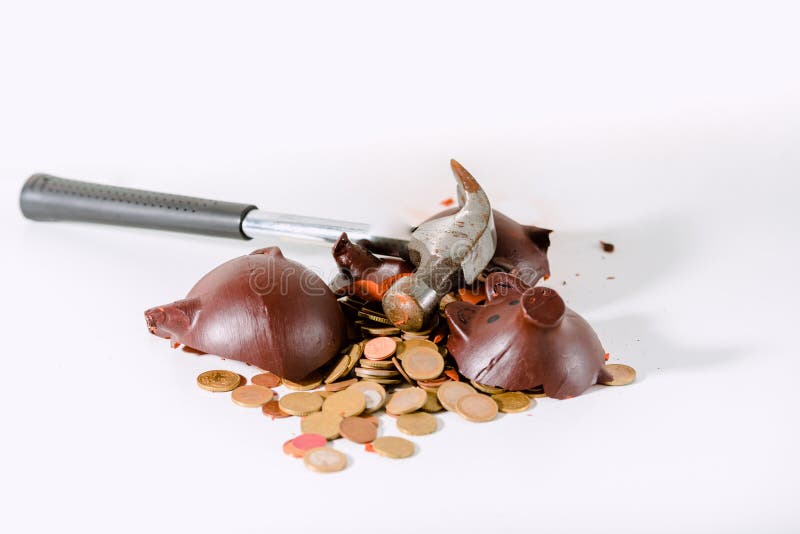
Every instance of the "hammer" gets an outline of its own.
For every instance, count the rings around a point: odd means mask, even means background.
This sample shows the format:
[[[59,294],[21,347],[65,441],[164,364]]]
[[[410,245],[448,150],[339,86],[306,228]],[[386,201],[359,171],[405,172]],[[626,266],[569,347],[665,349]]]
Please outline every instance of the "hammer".
[[[451,167],[457,182],[457,193],[460,209],[452,215],[426,221],[414,230],[408,244],[409,259],[418,267],[415,272],[396,281],[383,296],[382,302],[384,313],[396,326],[406,331],[420,331],[428,324],[442,297],[451,291],[462,272],[466,283],[472,283],[492,259],[495,252],[497,241],[492,209],[487,196],[473,176],[455,160],[451,160]]]

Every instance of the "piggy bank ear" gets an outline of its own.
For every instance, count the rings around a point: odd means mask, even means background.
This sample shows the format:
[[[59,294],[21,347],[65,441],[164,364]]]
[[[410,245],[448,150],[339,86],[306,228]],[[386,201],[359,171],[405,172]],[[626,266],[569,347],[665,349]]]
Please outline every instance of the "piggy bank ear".
[[[486,289],[487,299],[490,301],[510,295],[521,295],[530,287],[521,280],[512,274],[500,272],[494,272],[489,275],[486,280]]]
[[[542,328],[552,328],[559,325],[566,311],[566,307],[562,298],[553,290],[549,288],[537,287],[526,290],[522,296],[520,303],[525,319]]]

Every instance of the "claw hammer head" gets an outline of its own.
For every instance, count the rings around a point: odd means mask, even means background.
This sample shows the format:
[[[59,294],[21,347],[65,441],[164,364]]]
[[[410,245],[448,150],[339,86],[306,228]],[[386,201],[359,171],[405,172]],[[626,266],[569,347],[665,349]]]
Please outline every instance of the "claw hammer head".
[[[428,221],[422,224],[412,233],[408,247],[410,260],[417,265],[417,269],[412,275],[399,279],[385,294],[382,301],[384,312],[395,325],[406,331],[422,330],[429,322],[435,311],[442,296],[452,290],[460,271],[467,283],[472,283],[493,257],[496,246],[496,235],[491,205],[485,193],[471,174],[455,160],[450,161],[457,185],[460,210],[452,215]]]

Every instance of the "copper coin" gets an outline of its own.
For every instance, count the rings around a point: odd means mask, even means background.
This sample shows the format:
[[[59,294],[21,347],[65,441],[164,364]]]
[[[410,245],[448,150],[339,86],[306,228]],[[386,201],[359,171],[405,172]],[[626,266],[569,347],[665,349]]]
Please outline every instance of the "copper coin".
[[[396,391],[386,405],[386,412],[395,415],[400,415],[413,412],[418,410],[424,406],[427,400],[427,393],[422,389],[414,387],[414,388],[401,389]]]
[[[469,394],[464,396],[459,399],[456,405],[456,411],[465,419],[472,422],[487,422],[492,420],[497,416],[498,410],[498,405],[491,397],[477,393],[475,394]]]
[[[635,381],[636,375],[635,369],[627,365],[621,364],[608,364],[604,367],[606,371],[611,374],[612,379],[601,383],[605,385],[614,386],[621,386],[630,384]]]
[[[394,339],[383,336],[369,340],[364,347],[364,356],[371,360],[384,360],[390,357],[394,354],[397,347],[397,343]]]
[[[303,457],[305,466],[311,470],[323,473],[329,473],[341,471],[346,467],[347,463],[346,456],[342,453],[329,447],[320,447],[307,451]]]
[[[355,377],[347,380],[329,383],[324,386],[325,391],[331,392],[335,392],[340,391],[346,389],[350,386],[358,381]]]
[[[272,400],[274,394],[272,390],[266,387],[257,385],[247,385],[239,387],[232,392],[231,397],[234,403],[240,406],[247,407],[260,407]]]
[[[437,391],[437,397],[442,406],[449,411],[456,411],[456,406],[459,399],[464,396],[470,394],[474,394],[477,392],[470,385],[464,382],[449,381],[442,384]]]
[[[412,442],[403,438],[391,436],[377,438],[372,443],[372,448],[381,456],[392,458],[405,458],[413,455],[415,447]]]
[[[251,379],[252,384],[264,386],[270,388],[276,387],[280,385],[282,381],[280,377],[270,372],[265,372],[265,373],[254,375]]]
[[[377,426],[371,421],[361,417],[347,417],[342,419],[339,425],[339,431],[342,436],[351,441],[361,444],[371,442],[377,437]]]
[[[269,416],[272,420],[276,419],[290,417],[291,415],[286,413],[280,409],[279,402],[274,399],[267,403],[262,406],[262,412],[265,416]]]
[[[323,446],[328,442],[324,436],[317,434],[302,434],[288,441],[284,445],[284,452],[298,458],[303,456],[306,451]]]
[[[319,434],[330,440],[336,439],[339,435],[339,424],[343,418],[339,415],[329,411],[316,412],[302,418],[301,423],[301,432],[306,433]]]
[[[437,419],[429,413],[421,412],[407,414],[401,415],[397,418],[397,428],[404,433],[411,435],[426,435],[434,432],[437,428]]]
[[[358,417],[367,421],[374,425],[377,428],[379,425],[379,419],[374,415],[371,414],[367,415],[363,414],[359,416]]]

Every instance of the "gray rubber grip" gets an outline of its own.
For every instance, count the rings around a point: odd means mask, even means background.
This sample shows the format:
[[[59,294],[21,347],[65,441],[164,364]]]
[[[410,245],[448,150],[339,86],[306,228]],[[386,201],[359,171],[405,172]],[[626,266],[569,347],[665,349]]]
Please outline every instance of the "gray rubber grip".
[[[45,174],[34,174],[25,183],[20,194],[20,207],[26,218],[39,221],[78,221],[175,231],[243,239],[250,239],[242,232],[241,225],[244,216],[250,211],[257,208],[253,205],[226,202],[119,187],[65,179]]]

